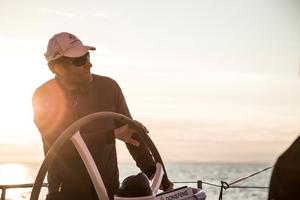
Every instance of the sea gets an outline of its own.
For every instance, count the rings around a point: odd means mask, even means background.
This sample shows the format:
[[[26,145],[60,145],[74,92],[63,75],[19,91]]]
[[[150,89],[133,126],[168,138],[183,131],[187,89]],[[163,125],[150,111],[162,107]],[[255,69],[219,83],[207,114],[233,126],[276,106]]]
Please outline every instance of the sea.
[[[254,173],[270,166],[270,164],[258,163],[165,163],[165,165],[169,178],[174,182],[175,188],[183,186],[197,187],[197,181],[203,181],[202,185],[207,197],[206,200],[219,200],[220,187],[213,186],[206,184],[209,183],[216,185],[220,185],[222,180],[229,183]],[[258,200],[267,199],[268,193],[268,188],[250,188],[253,187],[268,187],[272,169],[270,169],[237,183],[232,186],[241,186],[245,188],[229,188],[223,191],[223,200],[237,200],[241,199],[254,200]],[[33,183],[40,166],[40,163],[0,163],[0,185],[16,184]],[[20,189],[6,189],[6,200],[27,200],[30,196],[31,188],[24,188]],[[134,163],[119,163],[120,179],[121,183],[126,177],[140,173]],[[44,199],[47,193],[47,189],[43,187],[39,199]]]

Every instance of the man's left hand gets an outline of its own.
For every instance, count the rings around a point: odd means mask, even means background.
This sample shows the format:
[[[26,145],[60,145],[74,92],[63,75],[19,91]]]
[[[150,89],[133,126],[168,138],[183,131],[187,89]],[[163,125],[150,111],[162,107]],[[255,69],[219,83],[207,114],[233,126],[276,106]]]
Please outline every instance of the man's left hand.
[[[124,125],[118,128],[114,129],[114,133],[115,137],[116,138],[126,143],[127,143],[131,144],[135,146],[139,146],[141,144],[136,140],[132,137],[132,136],[135,131],[134,129],[130,127],[126,124],[127,125]]]
[[[148,129],[140,122],[136,120],[134,120],[134,123],[142,129],[145,133],[149,133]]]

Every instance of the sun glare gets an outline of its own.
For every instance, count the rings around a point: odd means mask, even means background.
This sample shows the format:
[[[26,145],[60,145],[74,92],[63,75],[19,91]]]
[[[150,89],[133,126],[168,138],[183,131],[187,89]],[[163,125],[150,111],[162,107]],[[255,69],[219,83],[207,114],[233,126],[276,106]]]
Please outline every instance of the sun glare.
[[[0,167],[0,178],[1,176],[0,184],[12,184],[25,183],[26,181],[26,175],[27,171],[25,167],[21,164],[1,164]]]
[[[0,177],[1,177],[0,181],[0,185],[4,185],[21,184],[27,183],[29,181],[28,178],[29,178],[28,171],[24,165],[22,164],[1,164],[0,167]],[[6,199],[11,199],[18,200],[25,199],[26,194],[28,193],[29,189],[7,189],[6,194]]]

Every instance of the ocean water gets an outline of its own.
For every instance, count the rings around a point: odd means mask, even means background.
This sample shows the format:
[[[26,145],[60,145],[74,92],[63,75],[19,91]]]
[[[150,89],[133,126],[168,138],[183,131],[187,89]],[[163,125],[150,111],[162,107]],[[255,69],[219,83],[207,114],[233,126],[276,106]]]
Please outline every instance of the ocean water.
[[[269,164],[249,163],[234,164],[218,163],[165,163],[169,178],[175,182],[190,182],[188,183],[175,183],[175,187],[186,186],[197,187],[196,180],[200,180],[219,185],[221,180],[228,183],[263,169],[269,166]],[[15,184],[32,183],[34,180],[40,165],[39,163],[2,163],[0,166],[0,185]],[[267,199],[268,189],[229,188],[223,192],[223,200],[236,200],[240,199],[257,200]],[[268,186],[270,178],[271,170],[269,170],[236,184],[236,186]],[[22,200],[29,199],[31,188],[26,188],[24,189],[7,189],[6,194],[6,200]],[[120,181],[127,177],[127,176],[137,174],[139,171],[137,167],[132,163],[123,163],[119,165],[120,175]],[[203,189],[207,196],[207,200],[217,200],[219,196],[220,188],[203,184]],[[45,187],[40,194],[40,199],[44,199],[47,192]]]

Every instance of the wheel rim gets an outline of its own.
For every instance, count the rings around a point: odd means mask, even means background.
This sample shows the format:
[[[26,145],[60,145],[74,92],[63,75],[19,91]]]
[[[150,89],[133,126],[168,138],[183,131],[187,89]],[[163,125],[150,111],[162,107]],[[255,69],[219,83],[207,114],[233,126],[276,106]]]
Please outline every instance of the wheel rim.
[[[98,119],[98,120],[105,119],[116,120],[122,123],[127,124],[138,132],[142,140],[139,142],[144,142],[149,149],[152,154],[155,161],[161,163],[163,167],[164,173],[162,185],[168,180],[166,171],[163,162],[159,153],[155,145],[147,133],[131,119],[121,114],[112,112],[98,112],[86,116],[78,120],[69,126],[56,140],[47,153],[43,162],[36,177],[33,187],[31,195],[30,200],[37,200],[39,196],[42,185],[47,172],[56,156],[59,151],[65,142],[71,138],[78,130],[79,132],[80,127],[91,121]]]

